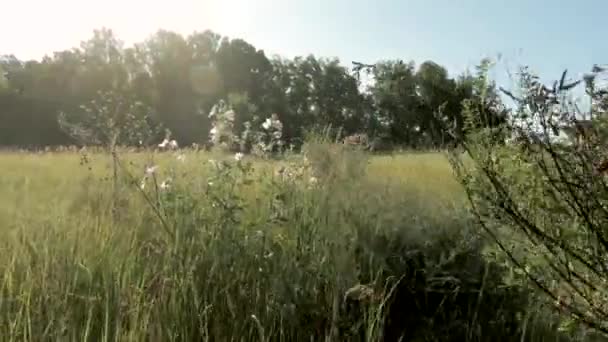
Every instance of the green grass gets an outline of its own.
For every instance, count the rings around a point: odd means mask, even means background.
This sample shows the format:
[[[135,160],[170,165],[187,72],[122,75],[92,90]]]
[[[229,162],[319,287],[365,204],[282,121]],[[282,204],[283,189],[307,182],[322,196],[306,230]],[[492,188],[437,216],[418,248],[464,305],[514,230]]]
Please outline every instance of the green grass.
[[[186,162],[178,162],[174,154],[122,153],[119,183],[113,185],[111,158],[102,154],[90,154],[88,163],[80,164],[80,154],[69,152],[34,154],[6,152],[0,155],[0,340],[13,341],[167,341],[334,340],[377,341],[396,332],[420,340],[519,340],[520,329],[508,327],[516,313],[520,323],[525,321],[528,330],[523,340],[555,340],[554,328],[536,329],[538,315],[515,289],[500,288],[501,279],[481,257],[480,238],[465,210],[464,196],[442,153],[427,153],[372,157],[336,150],[332,154],[318,148],[310,157],[314,170],[305,169],[299,179],[281,182],[273,173],[280,165],[303,166],[298,156],[281,161],[246,160],[238,166],[231,156],[186,151]],[[157,191],[151,181],[142,193],[137,187],[147,163],[158,164],[157,184],[170,176],[174,180],[170,191]],[[374,294],[368,303],[343,299],[346,291],[360,283]],[[227,160],[231,166],[219,172],[207,160]],[[309,185],[312,174],[319,178],[317,186]],[[428,301],[422,306],[417,297]]]

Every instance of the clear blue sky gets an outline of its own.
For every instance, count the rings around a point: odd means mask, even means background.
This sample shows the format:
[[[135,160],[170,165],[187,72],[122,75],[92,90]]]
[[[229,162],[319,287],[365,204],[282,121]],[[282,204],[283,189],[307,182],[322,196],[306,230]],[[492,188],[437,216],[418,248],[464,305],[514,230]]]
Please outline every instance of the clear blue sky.
[[[575,74],[589,70],[593,63],[608,63],[608,0],[551,1],[547,0],[379,0],[375,1],[359,0],[336,0],[332,1],[310,0],[305,1],[286,1],[279,5],[269,5],[278,15],[271,20],[259,20],[251,37],[262,46],[272,47],[273,51],[285,51],[292,55],[313,52],[321,55],[338,56],[347,64],[353,59],[370,62],[383,58],[394,58],[413,59],[418,62],[431,59],[448,67],[450,71],[457,72],[474,65],[484,56],[495,56],[500,52],[504,59],[495,72],[499,80],[506,80],[506,68],[516,70],[518,63],[527,63],[545,79],[558,78],[565,67]]]
[[[128,43],[140,41],[161,27],[185,34],[210,29],[234,37],[242,37],[271,54],[275,53],[290,56],[312,53],[319,56],[337,56],[347,65],[352,60],[371,62],[378,60],[398,58],[420,62],[431,59],[445,66],[454,74],[476,64],[484,56],[503,55],[503,62],[497,67],[495,76],[502,83],[507,82],[506,67],[515,70],[519,63],[527,63],[546,80],[557,78],[564,68],[569,68],[574,76],[589,70],[592,63],[608,63],[608,0],[504,0],[284,0],[183,0],[161,1],[127,0],[57,0],[50,2],[39,0],[9,1],[2,5],[5,14],[0,22],[0,53],[14,53],[21,58],[39,58],[43,53],[68,48],[89,37],[93,28],[104,26],[112,28]]]

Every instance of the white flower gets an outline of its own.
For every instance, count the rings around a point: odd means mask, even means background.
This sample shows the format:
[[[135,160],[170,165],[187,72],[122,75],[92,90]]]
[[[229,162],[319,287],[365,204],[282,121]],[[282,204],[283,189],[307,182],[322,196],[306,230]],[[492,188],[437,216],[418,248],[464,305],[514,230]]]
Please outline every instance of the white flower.
[[[147,178],[145,177],[141,180],[140,185],[141,186],[139,186],[141,190],[144,190],[145,188]]]
[[[176,140],[171,140],[169,143],[169,147],[172,149],[178,149],[178,144]]]
[[[170,188],[172,180],[171,178],[168,178],[160,184],[160,189],[163,190],[168,190]]]
[[[143,145],[143,141],[141,140],[138,141],[138,142],[141,147]]]
[[[282,132],[280,131],[277,131],[273,132],[273,137],[278,140],[281,139],[282,135]]]
[[[236,113],[232,110],[228,110],[228,111],[224,113],[225,118],[229,121],[234,121],[235,119]]]
[[[220,130],[216,127],[218,126],[214,126],[210,131],[210,140],[215,144],[217,144],[219,142],[220,134],[219,136]]]
[[[309,182],[312,185],[316,185],[318,183],[318,179],[317,178],[313,176],[314,177],[310,177]]]
[[[586,72],[588,73],[584,73],[582,77],[586,82],[590,82],[594,80],[597,76],[597,73],[593,72]]]
[[[158,166],[154,165],[152,166],[147,167],[145,171],[145,175],[146,177],[151,176],[155,173],[158,168]]]
[[[270,129],[270,128],[272,125],[273,124],[271,119],[269,118],[268,117],[262,125],[262,127],[266,130]]]
[[[176,157],[178,161],[183,162],[185,162],[186,158],[185,154],[181,153],[182,154],[177,155],[177,157]]]
[[[168,139],[166,138],[157,146],[160,148],[166,148],[169,143],[170,143]]]
[[[239,152],[237,153],[236,153],[234,157],[237,162],[239,162],[243,159],[244,155],[243,153]]]

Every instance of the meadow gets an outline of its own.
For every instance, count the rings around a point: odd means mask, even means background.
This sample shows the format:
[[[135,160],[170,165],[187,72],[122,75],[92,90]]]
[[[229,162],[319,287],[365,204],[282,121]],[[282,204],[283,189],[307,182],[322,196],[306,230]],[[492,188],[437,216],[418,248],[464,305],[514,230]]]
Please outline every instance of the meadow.
[[[549,341],[583,339],[580,334],[560,335],[559,316],[527,286],[505,282],[510,268],[493,262],[486,252],[487,243],[467,212],[465,197],[443,152],[407,152],[376,157],[328,144],[309,144],[306,155],[291,155],[274,161],[192,150],[173,152],[120,152],[116,160],[101,152],[1,152],[0,164],[0,340],[7,341],[365,341]]]

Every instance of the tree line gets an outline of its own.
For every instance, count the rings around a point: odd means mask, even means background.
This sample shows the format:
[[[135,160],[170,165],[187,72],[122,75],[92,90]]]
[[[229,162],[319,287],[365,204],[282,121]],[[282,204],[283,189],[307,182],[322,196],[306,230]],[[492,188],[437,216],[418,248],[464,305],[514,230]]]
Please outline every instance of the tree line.
[[[53,53],[40,60],[23,61],[12,55],[0,56],[0,146],[38,147],[78,143],[60,122],[67,118],[73,122],[85,121],[112,111],[124,111],[123,115],[142,114],[150,128],[161,126],[183,145],[209,143],[212,124],[209,114],[217,103],[225,103],[235,112],[234,133],[239,136],[247,124],[260,124],[273,113],[283,124],[283,139],[289,144],[297,146],[308,132],[329,127],[336,129],[343,135],[364,134],[396,145],[413,148],[441,147],[456,140],[446,130],[447,125],[459,133],[466,127],[462,113],[463,102],[473,103],[486,108],[484,124],[495,125],[505,120],[495,85],[488,81],[481,95],[476,86],[484,72],[465,73],[452,78],[444,67],[432,61],[425,61],[418,65],[413,61],[385,60],[369,65],[353,62],[354,68],[343,65],[338,58],[323,58],[312,55],[290,58],[266,55],[264,51],[241,39],[230,39],[212,31],[198,32],[185,36],[162,29],[144,41],[127,47],[109,28],[94,30],[93,37],[72,49]],[[119,144],[149,143],[135,137],[117,137]],[[367,72],[373,82],[363,85],[359,77],[362,72]],[[153,130],[158,137],[164,134],[161,130]],[[109,124],[120,125],[119,121],[109,120]],[[112,95],[112,101],[102,101]]]

